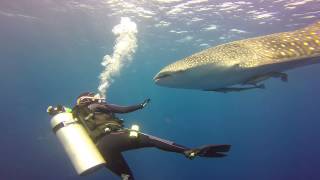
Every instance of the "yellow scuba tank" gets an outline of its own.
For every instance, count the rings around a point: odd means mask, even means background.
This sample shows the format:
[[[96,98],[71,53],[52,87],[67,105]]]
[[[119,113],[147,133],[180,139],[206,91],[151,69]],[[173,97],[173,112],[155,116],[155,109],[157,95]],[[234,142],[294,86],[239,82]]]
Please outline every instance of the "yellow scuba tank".
[[[59,140],[65,150],[73,165],[78,175],[86,175],[93,172],[99,168],[105,165],[105,160],[88,134],[84,127],[76,120],[75,120],[70,112],[61,112],[61,113],[54,115],[51,120],[51,124],[52,128]]]

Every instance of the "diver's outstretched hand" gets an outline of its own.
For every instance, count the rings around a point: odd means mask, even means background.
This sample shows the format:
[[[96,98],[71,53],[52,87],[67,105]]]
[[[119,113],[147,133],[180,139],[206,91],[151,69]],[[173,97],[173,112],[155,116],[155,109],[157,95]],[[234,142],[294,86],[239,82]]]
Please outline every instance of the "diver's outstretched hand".
[[[142,105],[142,108],[144,108],[148,105],[146,104],[149,104],[151,100],[152,99],[148,98],[145,100],[144,101],[141,105]]]

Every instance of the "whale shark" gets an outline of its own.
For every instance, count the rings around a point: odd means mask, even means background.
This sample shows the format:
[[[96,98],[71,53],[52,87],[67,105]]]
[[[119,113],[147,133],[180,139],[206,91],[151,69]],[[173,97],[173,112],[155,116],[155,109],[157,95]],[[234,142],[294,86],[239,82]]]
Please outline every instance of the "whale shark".
[[[256,88],[265,89],[263,82],[270,78],[278,78],[285,82],[288,82],[288,76],[285,71],[303,66],[315,64],[320,62],[320,21],[302,28],[292,31],[276,33],[268,35],[251,38],[230,42],[209,48],[168,65],[155,75],[154,80],[157,85],[174,88],[193,89],[197,89],[206,91],[227,92],[237,92]]]

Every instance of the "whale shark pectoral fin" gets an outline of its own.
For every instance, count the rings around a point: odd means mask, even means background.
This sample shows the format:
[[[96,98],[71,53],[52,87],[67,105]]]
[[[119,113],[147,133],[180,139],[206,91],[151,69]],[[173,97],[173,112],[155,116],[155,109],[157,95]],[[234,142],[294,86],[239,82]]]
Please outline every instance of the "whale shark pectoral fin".
[[[237,64],[232,65],[233,69],[237,69],[241,68],[240,63],[235,63]]]
[[[242,84],[247,85],[257,85],[257,83],[264,81],[270,78],[271,77],[273,77],[269,74],[265,75],[267,74],[263,75],[261,75],[255,76],[249,79]]]
[[[275,78],[279,78],[284,82],[288,82],[288,75],[286,73],[278,72],[274,72],[270,75]]]
[[[202,91],[209,91],[223,93],[227,93],[232,91],[227,88],[221,88],[219,89],[205,89]]]
[[[222,91],[222,87],[221,89],[203,89],[203,91],[210,91],[215,92],[226,93],[228,92],[224,90],[227,88],[223,88],[223,90]]]
[[[283,82],[287,82],[288,80],[288,75],[286,73],[278,72],[271,72],[266,74],[255,76],[251,78],[242,84],[247,85],[257,85],[257,83],[264,81],[272,77],[275,78],[280,78]]]
[[[265,85],[263,84],[259,84],[261,85],[255,85],[252,87],[242,87],[244,88],[238,87],[233,87],[227,88],[229,87],[224,88],[212,89],[206,89],[203,91],[211,91],[224,93],[233,92],[239,92],[248,90],[253,89],[265,89]]]

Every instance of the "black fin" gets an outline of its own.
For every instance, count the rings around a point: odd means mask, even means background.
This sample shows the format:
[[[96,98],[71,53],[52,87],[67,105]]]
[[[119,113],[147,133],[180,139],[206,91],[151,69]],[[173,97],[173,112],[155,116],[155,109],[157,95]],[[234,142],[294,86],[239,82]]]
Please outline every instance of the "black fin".
[[[229,152],[229,151],[231,147],[231,145],[207,145],[209,146],[205,146],[199,149],[198,155],[204,157],[221,157],[226,156],[225,152]]]

